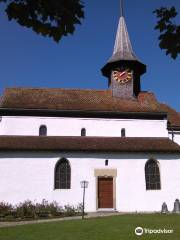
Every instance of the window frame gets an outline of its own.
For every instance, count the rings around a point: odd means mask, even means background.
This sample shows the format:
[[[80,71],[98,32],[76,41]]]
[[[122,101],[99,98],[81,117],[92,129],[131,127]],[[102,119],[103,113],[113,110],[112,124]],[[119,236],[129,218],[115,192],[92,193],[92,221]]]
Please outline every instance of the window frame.
[[[158,191],[162,189],[161,178],[160,165],[158,161],[156,159],[152,158],[148,160],[145,165],[145,179],[146,191]],[[149,163],[154,163],[155,165],[155,169],[153,174],[151,173],[147,173],[147,168],[148,164],[151,164]],[[154,188],[150,185],[152,185],[155,184],[157,186]],[[155,180],[156,178],[156,182],[154,184],[154,179],[152,182],[153,177]],[[154,176],[150,176],[151,175],[152,175]],[[152,178],[151,180],[150,177]],[[149,181],[148,179],[149,178]]]
[[[59,159],[56,164],[54,170],[54,190],[67,190],[71,189],[71,167],[70,163],[68,159],[63,157],[64,158]],[[59,165],[63,163],[63,161],[67,164],[69,169],[69,173],[66,173],[66,187],[61,187],[61,181],[60,177],[61,179],[60,173],[59,174],[59,181],[58,186],[59,184],[58,188],[56,184],[57,180],[57,170],[58,166],[60,168],[60,166]],[[69,175],[69,179],[68,181],[67,179],[67,175]],[[59,169],[59,172],[62,170],[60,169]],[[66,170],[67,172],[67,169]],[[68,182],[69,181],[69,184]]]
[[[39,127],[39,136],[47,136],[47,126],[46,125],[40,125],[40,127]],[[43,133],[43,134],[41,134],[42,129],[43,129],[43,132],[45,130],[45,134]],[[43,128],[44,128],[44,129]]]
[[[86,136],[86,128],[81,128],[81,136],[84,137]]]
[[[123,128],[121,130],[121,137],[126,137],[126,130],[127,129]]]
[[[107,158],[105,161],[105,165],[106,167],[109,166],[109,160]]]

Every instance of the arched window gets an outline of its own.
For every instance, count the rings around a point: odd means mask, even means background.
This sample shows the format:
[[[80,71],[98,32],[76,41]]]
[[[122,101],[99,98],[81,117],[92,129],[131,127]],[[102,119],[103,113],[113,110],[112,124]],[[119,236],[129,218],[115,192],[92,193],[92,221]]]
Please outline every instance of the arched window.
[[[41,125],[39,129],[39,136],[47,136],[47,127],[45,125]]]
[[[56,164],[55,171],[55,189],[70,189],[71,181],[71,170],[70,165],[67,159],[64,158],[62,159]]]
[[[81,136],[86,136],[86,130],[87,129],[83,128],[81,130]]]
[[[125,128],[122,128],[121,131],[121,137],[125,137],[126,135]]]
[[[148,160],[145,166],[145,174],[146,186],[146,190],[159,190],[161,189],[160,174],[159,167],[157,161],[153,159]]]

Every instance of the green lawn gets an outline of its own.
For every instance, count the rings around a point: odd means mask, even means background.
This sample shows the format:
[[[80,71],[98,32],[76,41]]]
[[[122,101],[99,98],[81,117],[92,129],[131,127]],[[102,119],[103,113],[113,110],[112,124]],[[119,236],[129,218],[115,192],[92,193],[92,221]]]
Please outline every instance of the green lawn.
[[[79,220],[75,220],[59,222],[26,225],[6,228],[0,228],[0,240],[66,240],[118,240],[147,239],[151,240],[156,239],[180,240],[180,215],[163,215],[155,214],[153,215],[126,215],[109,217],[92,219]],[[174,229],[174,234],[146,234],[142,236],[135,236],[134,229],[138,226],[154,229],[164,228],[169,229]]]

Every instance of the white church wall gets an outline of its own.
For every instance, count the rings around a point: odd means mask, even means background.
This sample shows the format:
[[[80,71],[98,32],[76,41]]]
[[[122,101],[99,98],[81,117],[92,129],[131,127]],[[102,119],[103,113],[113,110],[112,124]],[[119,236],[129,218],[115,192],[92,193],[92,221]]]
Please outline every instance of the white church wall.
[[[81,136],[81,129],[85,127],[87,136],[108,136],[121,137],[121,129],[124,128],[126,129],[126,137],[168,137],[168,133],[166,129],[167,124],[167,120],[158,120],[118,119],[90,119],[74,118],[36,117],[4,117],[0,123],[0,135],[32,135],[37,136],[39,133],[39,129],[40,125],[47,125],[47,135],[52,136]]]
[[[168,133],[169,138],[175,142],[180,145],[180,132],[178,131],[174,131],[172,135],[172,133],[170,130]]]
[[[55,201],[59,202],[62,206],[68,204],[73,204],[75,205],[82,202],[82,190],[80,186],[80,181],[85,179],[90,182],[89,187],[87,192],[88,206],[89,209],[95,209],[94,201],[95,193],[95,181],[93,169],[88,168],[90,164],[88,159],[78,158],[68,158],[71,166],[71,189],[59,190],[61,189],[54,189],[54,169],[56,164],[60,157],[65,156],[64,154],[52,154],[20,154],[11,154],[10,158],[1,155],[0,162],[0,172],[1,180],[0,197],[0,201],[6,201],[15,204],[29,199],[33,201],[39,202],[43,199],[50,201]]]
[[[0,201],[7,201],[14,204],[29,199],[39,201],[46,199],[50,201],[57,201],[62,205],[69,204],[77,204],[82,202],[82,190],[80,186],[80,181],[85,180],[89,181],[89,185],[86,194],[86,211],[96,211],[97,189],[96,182],[96,178],[94,174],[95,169],[117,169],[116,188],[116,210],[124,212],[160,211],[163,201],[167,203],[169,210],[173,210],[173,204],[176,198],[180,198],[180,156],[171,155],[155,154],[151,155],[147,154],[98,154],[72,153],[70,154],[54,153],[0,153],[0,180],[1,184],[0,191]],[[54,166],[61,157],[65,157],[69,160],[71,167],[71,189],[64,190],[54,189]],[[161,190],[146,190],[144,169],[146,161],[151,157],[156,158],[159,162],[161,178]],[[109,165],[105,166],[105,159],[109,159]]]
[[[118,174],[119,178],[117,181],[119,181],[119,189],[116,190],[118,195],[117,200],[118,209],[123,212],[135,212],[133,211],[142,212],[149,212],[160,211],[162,206],[163,202],[166,202],[170,211],[173,211],[173,206],[175,199],[180,198],[180,191],[179,187],[180,181],[179,173],[180,169],[180,159],[173,158],[169,159],[166,157],[162,157],[160,156],[155,158],[159,161],[160,170],[161,186],[161,190],[146,190],[144,167],[147,159],[131,160],[122,161],[122,166],[118,170],[122,172]],[[124,171],[120,170],[124,168]]]
[[[180,145],[180,132],[175,132],[174,137],[174,141]]]

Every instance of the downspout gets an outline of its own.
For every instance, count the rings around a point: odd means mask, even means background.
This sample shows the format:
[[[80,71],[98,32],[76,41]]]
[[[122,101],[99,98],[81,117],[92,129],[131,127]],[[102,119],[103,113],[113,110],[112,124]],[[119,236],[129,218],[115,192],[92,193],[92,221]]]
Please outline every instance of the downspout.
[[[174,143],[174,133],[173,128],[171,128],[172,140]]]

